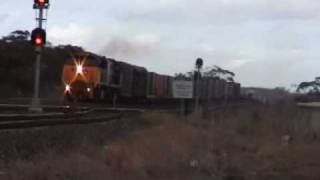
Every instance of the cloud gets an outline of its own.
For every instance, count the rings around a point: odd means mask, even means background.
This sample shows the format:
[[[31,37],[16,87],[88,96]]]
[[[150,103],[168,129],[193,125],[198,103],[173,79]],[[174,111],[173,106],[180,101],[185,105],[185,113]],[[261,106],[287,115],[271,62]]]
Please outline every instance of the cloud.
[[[3,23],[8,19],[8,14],[0,14],[0,22]]]
[[[58,26],[50,28],[48,32],[49,39],[54,45],[61,44],[71,44],[81,46],[88,50],[110,57],[126,60],[130,61],[131,59],[140,58],[147,56],[150,51],[154,48],[156,48],[159,41],[159,37],[155,34],[143,32],[133,32],[124,30],[118,31],[117,28],[109,28],[109,26],[102,26],[99,28],[74,24],[75,23],[71,23],[64,27]]]
[[[297,20],[318,19],[320,16],[320,2],[312,0],[301,1],[301,0],[254,0],[202,0],[201,2],[193,0],[177,0],[163,6],[159,3],[156,9],[154,6],[149,7],[150,3],[142,0],[143,4],[139,4],[122,8],[123,10],[116,14],[121,19],[127,21],[140,21],[169,24],[179,24],[183,23],[188,24],[204,24],[211,23],[219,25],[224,25],[254,21],[286,20]],[[116,4],[115,9],[119,8]]]
[[[52,27],[48,29],[48,40],[55,44],[68,44],[81,45],[85,45],[89,37],[90,39],[90,36],[92,29],[83,27],[72,23],[67,26],[63,27],[59,26]]]
[[[261,59],[258,61],[251,61],[240,67],[234,69],[234,71],[237,75],[237,79],[240,80],[243,85],[248,86],[273,87],[283,86],[289,87],[293,84],[297,84],[301,82],[306,80],[313,79],[319,75],[318,71],[314,68],[310,68],[318,65],[317,60],[311,59],[306,59],[302,60],[298,58],[292,58],[288,59]]]

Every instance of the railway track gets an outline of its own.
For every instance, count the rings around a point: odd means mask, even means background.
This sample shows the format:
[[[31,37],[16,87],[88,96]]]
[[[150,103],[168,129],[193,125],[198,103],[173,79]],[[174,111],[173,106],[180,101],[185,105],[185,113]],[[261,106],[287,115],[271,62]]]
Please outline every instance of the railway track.
[[[181,108],[163,108],[151,109],[146,107],[147,110],[136,108],[107,108],[100,106],[67,106],[43,106],[47,113],[40,114],[20,114],[22,113],[14,114],[4,114],[3,110],[15,110],[20,111],[24,109],[27,109],[28,105],[8,105],[0,104],[0,111],[2,111],[0,114],[0,130],[15,129],[30,128],[48,126],[70,125],[77,124],[82,124],[101,123],[120,119],[124,117],[131,117],[142,114],[146,111],[155,111],[162,113],[172,113],[179,114]],[[207,106],[205,110],[210,112],[223,110],[227,108],[241,106],[249,104],[245,102],[240,102],[238,103],[227,104],[211,105]]]
[[[76,108],[64,107],[53,107],[63,110],[60,112],[51,112],[40,114],[0,114],[0,130],[20,129],[27,128],[31,128],[49,126],[69,125],[82,124],[101,123],[120,119],[123,117],[127,116],[140,115],[145,111],[141,109],[117,108],[98,108],[80,107]],[[9,109],[14,109],[14,107],[10,105]],[[24,108],[21,106],[17,106],[18,109]],[[46,107],[49,109],[51,107]]]
[[[77,124],[85,124],[98,123],[105,122],[113,120],[119,119],[123,116],[120,114],[109,114],[111,115],[106,115],[95,117],[91,117],[83,118],[79,117],[75,118],[71,118],[51,119],[31,120],[8,121],[2,122],[0,124],[0,130],[9,129],[13,129],[30,128],[48,126],[68,125]]]

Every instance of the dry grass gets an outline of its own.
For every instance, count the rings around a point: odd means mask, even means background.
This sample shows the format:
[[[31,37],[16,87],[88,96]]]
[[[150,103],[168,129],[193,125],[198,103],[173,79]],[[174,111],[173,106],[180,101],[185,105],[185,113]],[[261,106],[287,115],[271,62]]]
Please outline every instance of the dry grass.
[[[19,179],[28,180],[86,180],[88,179],[101,180],[106,178],[105,170],[105,166],[102,160],[91,156],[87,156],[82,153],[73,152],[73,153],[57,155],[59,154],[50,153],[42,154],[34,158],[30,161],[17,161],[13,163],[7,165],[11,168],[7,170],[3,176],[4,179],[13,180]]]
[[[197,115],[193,115],[188,118],[181,118],[171,115],[153,112],[146,115],[143,119],[145,126],[121,138],[116,138],[110,143],[91,143],[79,141],[93,148],[89,151],[79,151],[79,148],[61,152],[49,151],[35,155],[30,159],[10,161],[3,167],[5,174],[0,175],[6,179],[15,180],[19,179],[30,180],[80,179],[182,179],[251,180],[302,180],[317,180],[320,176],[320,157],[318,153],[320,149],[319,139],[306,140],[306,135],[295,131],[294,119],[298,112],[294,107],[284,104],[280,104],[270,107],[245,105],[241,107],[230,107],[218,112],[210,112],[209,118],[203,119]],[[93,135],[94,139],[104,134],[100,132]]]
[[[228,179],[255,179],[259,180],[268,179],[318,179],[320,175],[320,162],[316,161],[320,157],[317,153],[320,149],[319,141],[315,140],[311,143],[306,143],[304,135],[294,131],[294,119],[297,115],[297,110],[291,106],[281,104],[273,107],[257,106],[247,106],[239,108],[229,108],[212,114],[211,118],[201,120],[196,114],[186,120],[166,115],[153,113],[147,116],[148,119],[157,120],[160,125],[137,132],[129,138],[113,144],[109,147],[107,161],[113,175],[125,179],[132,176],[136,179]]]

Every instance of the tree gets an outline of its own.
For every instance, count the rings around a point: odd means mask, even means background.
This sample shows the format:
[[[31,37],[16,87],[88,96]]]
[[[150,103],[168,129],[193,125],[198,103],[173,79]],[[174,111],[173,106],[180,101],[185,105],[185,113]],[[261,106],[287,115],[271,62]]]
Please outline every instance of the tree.
[[[9,35],[5,36],[0,40],[2,40],[6,42],[13,42],[24,41],[28,41],[29,37],[30,37],[30,33],[29,31],[17,30],[12,32]]]
[[[203,77],[212,77],[217,78],[224,79],[229,82],[234,82],[235,73],[228,70],[227,70],[215,65],[215,66],[210,67],[206,67],[203,73],[202,74]],[[193,78],[196,72],[189,72],[185,73],[177,73],[173,76],[178,79],[180,78],[184,78],[191,79]]]
[[[313,94],[320,94],[320,77],[316,77],[314,81],[306,82],[301,82],[298,86],[296,92],[302,93]]]
[[[228,70],[227,70],[215,65],[216,66],[210,67],[205,68],[205,70],[203,74],[204,77],[218,77],[226,80],[230,82],[234,82],[235,73]]]

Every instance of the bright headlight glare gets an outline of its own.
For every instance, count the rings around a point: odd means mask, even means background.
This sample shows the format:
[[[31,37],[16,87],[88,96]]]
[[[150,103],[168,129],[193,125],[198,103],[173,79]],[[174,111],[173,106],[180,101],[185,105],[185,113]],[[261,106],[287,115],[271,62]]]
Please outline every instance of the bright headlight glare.
[[[77,68],[77,74],[79,74],[83,73],[83,66],[81,65],[77,65],[76,70]]]
[[[66,85],[65,87],[65,91],[70,91],[71,88],[70,85]]]

